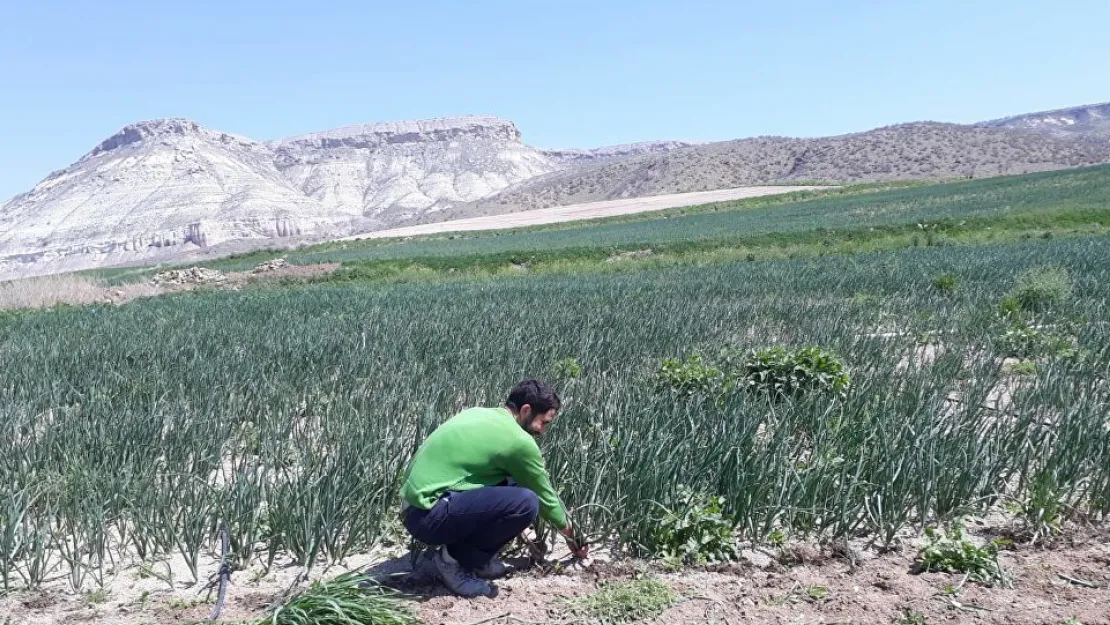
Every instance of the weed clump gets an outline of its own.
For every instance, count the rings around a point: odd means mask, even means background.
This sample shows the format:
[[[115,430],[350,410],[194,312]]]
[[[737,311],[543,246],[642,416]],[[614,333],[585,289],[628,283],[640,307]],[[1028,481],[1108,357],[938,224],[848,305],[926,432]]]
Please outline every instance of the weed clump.
[[[679,490],[676,502],[670,506],[659,506],[664,514],[658,519],[653,539],[653,554],[674,565],[718,563],[736,561],[740,556],[734,521],[724,513],[725,499],[684,487]]]
[[[922,613],[905,607],[895,621],[899,625],[926,625],[926,618]]]
[[[677,596],[665,583],[653,578],[646,578],[628,581],[614,582],[605,585],[597,593],[565,602],[565,613],[582,618],[581,619],[606,625],[616,625],[655,618],[676,602]]]
[[[1009,586],[1009,577],[998,561],[998,552],[1002,542],[995,540],[982,547],[976,545],[964,536],[962,528],[955,524],[946,533],[930,526],[926,530],[927,544],[918,556],[917,566],[918,572],[936,572],[963,573],[971,580],[989,586],[998,585]]]
[[[1032,533],[1032,542],[1059,534],[1070,512],[1075,508],[1059,490],[1056,477],[1052,471],[1041,471],[1032,478],[1028,493],[1018,504],[1014,510]]]
[[[1003,302],[1010,309],[1016,304],[1022,311],[1031,312],[1041,312],[1052,306],[1064,302],[1072,296],[1072,286],[1070,277],[1065,269],[1053,267],[1040,267],[1025,271],[1018,277],[1016,287]]]
[[[933,289],[940,293],[947,294],[954,293],[958,284],[958,279],[952,274],[946,273],[935,276],[932,281],[932,285]]]
[[[843,397],[850,388],[850,378],[841,359],[830,351],[815,347],[793,348],[774,347],[746,352],[725,352],[720,366],[714,366],[695,355],[684,361],[674,358],[663,359],[656,377],[656,387],[662,389],[671,389],[687,396],[702,393],[721,395],[733,390],[738,390],[769,395],[774,398],[815,393],[825,393]]]
[[[1081,354],[1075,335],[1065,329],[1070,324],[1053,322],[1051,311],[1053,307],[1068,300],[1072,294],[1071,280],[1067,272],[1061,268],[1049,267],[1040,267],[1025,271],[1018,278],[1014,289],[999,302],[998,315],[1003,326],[996,336],[994,342],[1002,355],[1020,358],[1075,358]]]
[[[1045,356],[1060,358],[1069,358],[1077,355],[1079,346],[1074,336],[1063,334],[1048,328],[1039,328],[1021,321],[1014,321],[996,338],[996,345],[1003,355],[1019,358],[1033,358]]]
[[[750,353],[740,368],[743,386],[749,390],[767,393],[773,396],[792,396],[813,392],[825,393],[843,396],[850,387],[850,376],[845,372],[843,362],[833,353],[817,347],[794,349],[776,347]]]
[[[1009,366],[1006,370],[1010,375],[1029,376],[1037,375],[1038,371],[1037,366],[1035,362],[1026,360],[1015,363]]]
[[[712,392],[721,390],[726,381],[726,377],[722,371],[705,363],[700,356],[694,355],[684,361],[676,358],[668,358],[663,360],[657,375],[656,386],[660,389],[669,389],[684,395]]]
[[[558,379],[565,380],[579,378],[582,373],[582,368],[578,360],[572,357],[566,357],[556,362],[552,367],[552,373]]]

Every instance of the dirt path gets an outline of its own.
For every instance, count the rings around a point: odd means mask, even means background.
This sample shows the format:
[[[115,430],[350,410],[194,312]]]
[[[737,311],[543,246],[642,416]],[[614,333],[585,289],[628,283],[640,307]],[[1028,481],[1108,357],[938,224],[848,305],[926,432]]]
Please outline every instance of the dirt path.
[[[165,275],[175,274],[185,277],[164,282],[147,281],[117,285],[109,285],[100,280],[88,276],[73,274],[29,278],[0,284],[0,310],[46,308],[61,304],[75,305],[102,304],[122,305],[135,299],[204,288],[236,290],[252,286],[273,283],[304,281],[333,272],[339,267],[339,263],[320,263],[308,265],[284,264],[276,267],[237,272],[223,272],[194,268],[168,271]]]
[[[761,186],[728,189],[594,202],[532,210],[419,225],[372,232],[338,239],[342,241],[350,240],[403,237],[453,232],[491,230],[550,224],[605,217],[609,217],[717,202],[788,193],[795,191],[824,189],[832,187],[814,186]]]
[[[650,623],[658,625],[703,624],[810,624],[975,623],[1017,625],[1066,624],[1072,617],[1084,625],[1110,625],[1110,536],[1088,536],[1071,545],[1050,550],[1022,547],[999,558],[1015,577],[1014,588],[990,588],[966,582],[953,598],[942,593],[946,586],[959,586],[962,576],[939,573],[911,574],[914,553],[864,554],[854,568],[845,560],[816,550],[797,552],[803,561],[787,567],[776,562],[760,567],[750,563],[707,570],[656,574],[679,595],[679,602]],[[608,580],[628,580],[643,573],[643,563],[607,564],[546,578],[533,571],[500,582],[497,599],[463,600],[425,589],[418,613],[428,624],[468,624],[499,616],[493,623],[560,623],[559,600],[593,593]],[[1100,585],[1093,589],[1076,582]]]
[[[945,596],[944,587],[960,586],[961,575],[937,573],[912,574],[915,548],[908,545],[903,552],[883,553],[861,548],[855,552],[855,564],[810,545],[794,545],[774,559],[754,552],[745,563],[668,573],[649,563],[626,560],[610,563],[599,557],[591,566],[554,573],[528,568],[498,582],[498,597],[466,600],[451,596],[441,587],[424,583],[401,586],[416,598],[415,611],[429,625],[470,625],[477,622],[558,625],[566,619],[559,612],[560,601],[595,593],[606,581],[629,580],[645,574],[657,576],[678,594],[679,602],[650,623],[658,625],[703,624],[812,624],[972,623],[1025,625],[1064,624],[1073,618],[1084,625],[1110,625],[1110,528],[1078,530],[1049,550],[1025,545],[1003,552],[1000,561],[1014,579],[1012,588],[989,588],[967,581],[954,596]],[[36,592],[16,591],[0,597],[0,622],[12,625],[47,625],[86,622],[114,625],[183,624],[205,620],[213,607],[203,583],[216,570],[216,559],[206,558],[200,570],[201,583],[186,587],[179,562],[155,567],[123,566],[107,584],[102,594],[75,595],[59,580]],[[238,622],[258,616],[295,581],[300,569],[281,562],[265,574],[255,566],[234,574],[221,622]],[[346,570],[402,572],[410,560],[396,550],[352,557],[344,566],[315,571],[311,578],[332,577]],[[172,568],[178,569],[171,584],[161,577]]]

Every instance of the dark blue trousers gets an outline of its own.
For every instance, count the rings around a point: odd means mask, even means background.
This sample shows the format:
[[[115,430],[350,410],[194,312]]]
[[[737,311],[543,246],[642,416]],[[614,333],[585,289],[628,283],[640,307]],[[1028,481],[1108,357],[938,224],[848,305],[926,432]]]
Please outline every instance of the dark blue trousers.
[[[409,506],[402,517],[403,523],[413,537],[428,545],[445,545],[449,554],[467,570],[481,569],[505,546],[536,520],[539,510],[538,498],[531,490],[515,486],[491,486],[463,492],[448,492],[428,511]]]

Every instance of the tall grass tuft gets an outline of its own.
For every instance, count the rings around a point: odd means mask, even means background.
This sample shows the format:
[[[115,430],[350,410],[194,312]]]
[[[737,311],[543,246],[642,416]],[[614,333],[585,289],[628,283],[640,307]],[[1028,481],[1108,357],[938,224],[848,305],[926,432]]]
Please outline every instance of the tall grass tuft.
[[[367,586],[365,577],[355,572],[342,575],[327,581],[315,582],[311,586],[270,611],[265,617],[252,621],[249,625],[419,625],[420,621],[413,613],[408,603],[397,594],[375,586]]]

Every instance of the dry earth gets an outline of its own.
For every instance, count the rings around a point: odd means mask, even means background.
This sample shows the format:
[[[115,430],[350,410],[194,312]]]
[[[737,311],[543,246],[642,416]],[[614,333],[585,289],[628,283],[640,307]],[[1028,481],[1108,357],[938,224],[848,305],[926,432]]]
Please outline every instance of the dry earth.
[[[757,186],[698,192],[673,194],[585,203],[496,215],[492,215],[383,230],[347,237],[338,240],[352,240],[403,237],[453,232],[491,230],[561,223],[580,220],[618,216],[702,204],[789,193],[795,191],[833,188],[820,186]]]
[[[428,624],[522,623],[555,625],[568,622],[558,612],[559,601],[596,592],[605,582],[655,574],[679,594],[679,602],[650,623],[669,625],[689,623],[812,624],[966,623],[1030,625],[1062,625],[1072,618],[1085,625],[1110,624],[1110,527],[1074,529],[1050,548],[1021,545],[1003,553],[1001,561],[1014,578],[1013,588],[989,588],[967,581],[954,598],[943,594],[946,585],[960,586],[962,575],[912,572],[919,541],[908,535],[901,550],[885,553],[853,542],[853,565],[844,557],[808,544],[790,545],[777,552],[748,551],[745,563],[668,573],[641,561],[596,559],[589,567],[570,567],[554,574],[549,567],[531,567],[498,582],[498,597],[467,600],[452,597],[441,587],[421,582],[398,585],[413,596],[416,613]],[[116,625],[183,624],[204,620],[212,610],[212,594],[204,590],[204,581],[217,569],[214,556],[204,560],[198,585],[186,586],[180,561],[143,569],[136,564],[124,565],[107,582],[102,596],[73,594],[60,579],[41,591],[11,593],[0,598],[0,624],[40,625],[83,622]],[[233,622],[259,616],[299,580],[300,568],[280,563],[264,575],[257,565],[234,574],[220,621]],[[330,570],[316,570],[310,578],[330,577],[348,570],[404,572],[409,559],[398,548],[356,557]],[[980,525],[976,532],[981,539],[996,534],[997,530]],[[159,578],[174,569],[176,582]],[[924,621],[899,620],[918,613]]]
[[[204,288],[236,289],[283,280],[305,280],[332,272],[339,267],[339,263],[326,263],[307,265],[271,264],[283,259],[277,259],[265,262],[253,271],[223,273],[199,268],[165,271],[152,281],[118,285],[108,285],[96,279],[78,274],[29,278],[0,283],[0,310],[44,308],[60,305],[112,304],[121,305],[135,299]]]

